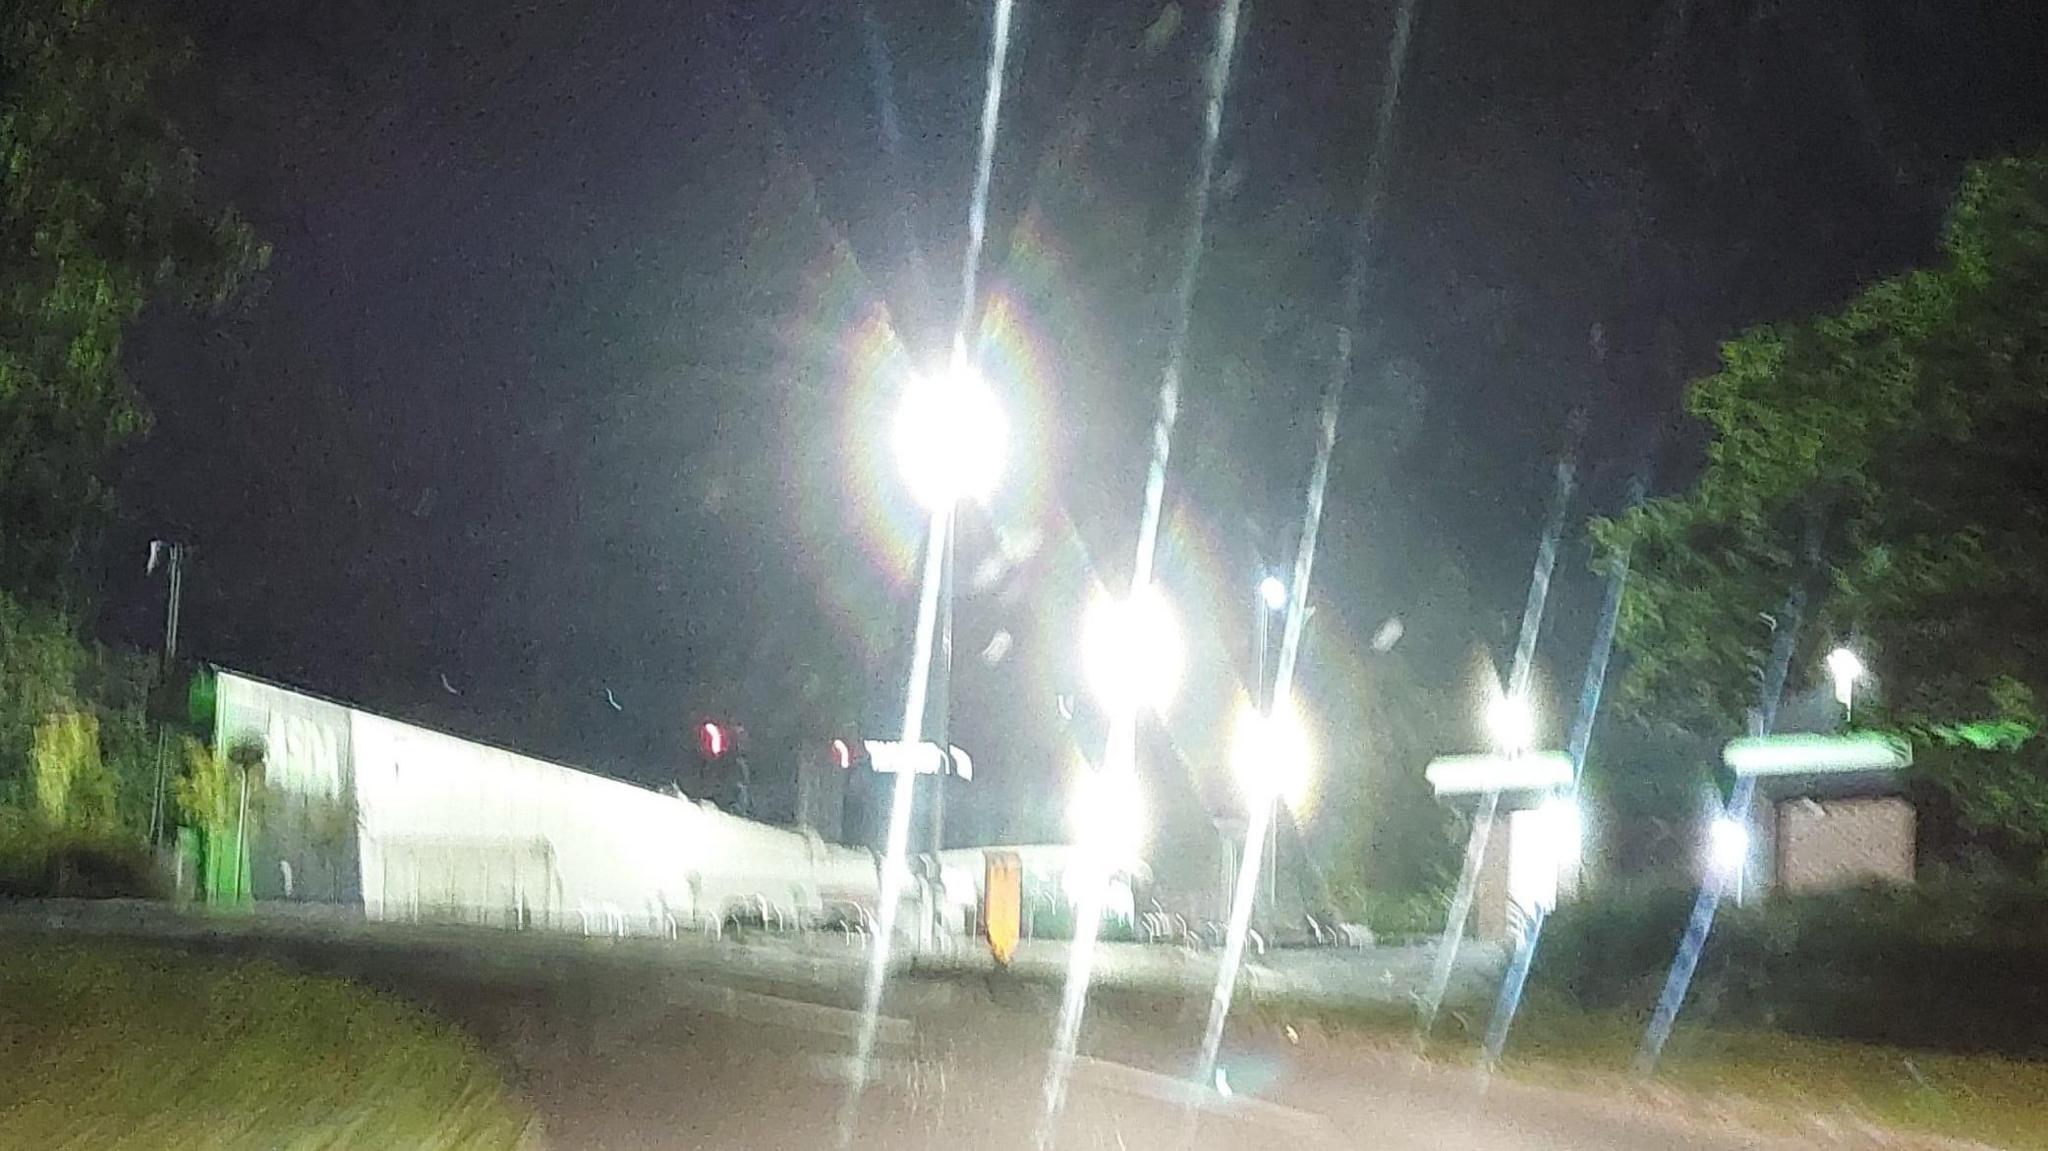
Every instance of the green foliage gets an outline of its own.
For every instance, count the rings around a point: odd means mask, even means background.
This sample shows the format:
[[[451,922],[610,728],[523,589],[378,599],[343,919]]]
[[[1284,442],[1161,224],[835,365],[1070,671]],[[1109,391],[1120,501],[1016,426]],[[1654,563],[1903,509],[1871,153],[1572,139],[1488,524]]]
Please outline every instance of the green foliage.
[[[44,608],[27,606],[0,591],[0,806],[39,811],[50,827],[112,838],[140,838],[147,826],[154,779],[154,743],[147,716],[147,695],[152,663],[144,657],[88,644],[77,636],[71,619]]]
[[[341,980],[290,973],[270,963],[199,958],[143,946],[27,939],[12,942],[0,962],[0,997],[10,1008],[0,1019],[0,1046],[36,1056],[0,1062],[0,1149],[226,1147],[512,1148],[524,1145],[531,1119],[487,1059],[463,1036],[408,1005]]]
[[[77,707],[77,686],[89,657],[87,650],[78,640],[69,621],[54,611],[24,605],[0,590],[0,784],[21,801],[27,801],[23,777],[29,763],[37,730],[48,717]]]
[[[101,762],[97,721],[90,715],[62,711],[46,718],[36,731],[31,768],[37,810],[49,827],[103,834],[114,829],[113,786]]]
[[[234,826],[239,810],[239,774],[233,766],[197,739],[187,736],[181,742],[184,771],[173,783],[172,792],[178,808],[187,824],[218,834],[226,832]]]
[[[199,202],[197,161],[156,105],[158,91],[187,60],[182,47],[149,21],[145,5],[115,0],[14,0],[0,10],[0,586],[51,592],[75,562],[87,528],[109,503],[101,470],[111,451],[144,428],[146,417],[119,362],[124,330],[146,304],[167,294],[199,306],[222,303],[269,255],[235,214],[208,210]]]
[[[1695,977],[1687,1018],[1705,1026],[1769,1027],[1794,1034],[1923,1048],[1984,1050],[2036,1057],[2048,1052],[2048,996],[2038,974],[2048,967],[2048,886],[1956,876],[1908,886],[1876,886],[1769,900],[1754,908],[1723,907]],[[1533,978],[1535,985],[1587,1009],[1649,1012],[1692,905],[1693,892],[1675,887],[1615,891],[1567,904],[1551,917]]]
[[[1886,684],[1884,721],[1934,746],[1964,742],[1942,736],[2034,725],[2048,676],[2048,528],[2048,476],[2035,462],[2048,434],[2048,155],[1973,166],[1950,214],[1940,263],[1872,286],[1836,314],[1755,329],[1723,347],[1723,370],[1693,386],[1688,406],[1711,432],[1706,468],[1693,487],[1594,528],[1604,546],[1633,548],[1634,571],[1619,634],[1631,661],[1619,697],[1634,714],[1708,733],[1731,731],[1756,698],[1756,677],[1772,641],[1773,613],[1797,580],[1819,594],[1796,666],[1813,675],[1818,636],[1857,633]],[[2048,766],[2041,746],[2024,741],[2006,762],[1986,767],[1983,753],[1930,755],[1924,775],[1956,796],[1959,810],[2048,848]],[[1993,782],[2009,794],[1981,794]]]

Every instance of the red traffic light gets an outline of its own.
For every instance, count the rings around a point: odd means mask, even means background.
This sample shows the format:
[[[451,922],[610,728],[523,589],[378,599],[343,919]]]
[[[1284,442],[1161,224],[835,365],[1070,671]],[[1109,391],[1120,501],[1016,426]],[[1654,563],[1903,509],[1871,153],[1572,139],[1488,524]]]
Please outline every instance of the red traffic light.
[[[834,738],[831,743],[831,754],[833,765],[840,770],[849,770],[852,765],[852,753],[849,745],[845,739]]]
[[[716,759],[723,756],[730,746],[730,738],[722,727],[713,722],[706,722],[699,728],[700,747],[705,756]]]

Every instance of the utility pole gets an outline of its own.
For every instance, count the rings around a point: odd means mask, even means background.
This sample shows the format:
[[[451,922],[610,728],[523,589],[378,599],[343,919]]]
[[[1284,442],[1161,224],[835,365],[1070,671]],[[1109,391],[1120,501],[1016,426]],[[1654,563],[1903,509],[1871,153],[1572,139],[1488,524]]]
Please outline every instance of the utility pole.
[[[154,574],[160,565],[168,567],[168,589],[164,638],[158,678],[159,689],[170,683],[176,662],[182,594],[182,576],[186,545],[175,541],[151,540],[146,574]],[[149,839],[152,844],[161,842],[165,828],[163,820],[166,785],[166,764],[171,725],[167,719],[160,717],[159,724]]]

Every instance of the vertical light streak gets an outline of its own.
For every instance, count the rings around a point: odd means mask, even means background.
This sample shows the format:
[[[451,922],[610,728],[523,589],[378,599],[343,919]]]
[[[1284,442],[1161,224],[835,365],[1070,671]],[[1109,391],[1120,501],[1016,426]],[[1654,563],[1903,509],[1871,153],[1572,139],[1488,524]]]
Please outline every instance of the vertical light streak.
[[[1646,1076],[1653,1073],[1685,999],[1701,953],[1711,929],[1729,877],[1710,864],[1652,1018],[1647,1028],[1634,1064],[1635,1073]],[[1758,736],[1772,732],[1807,604],[1807,590],[1803,582],[1794,587],[1779,614],[1770,663],[1765,674],[1758,715]],[[1754,776],[1739,776],[1724,814],[1747,825],[1754,792]]]
[[[1352,371],[1354,341],[1351,328],[1362,305],[1385,181],[1413,23],[1414,0],[1402,0],[1389,48],[1388,78],[1376,119],[1374,143],[1367,170],[1344,287],[1336,354],[1322,397],[1320,435],[1306,499],[1303,529],[1288,590],[1287,611],[1268,715],[1291,715],[1294,678],[1307,612],[1307,602],[1343,395]],[[1219,967],[1197,1071],[1197,1081],[1205,1086],[1215,1081],[1216,1065],[1242,965],[1242,958],[1257,888],[1262,843],[1276,812],[1274,803],[1252,803],[1252,813],[1235,889],[1224,956]]]
[[[1624,548],[1611,558],[1606,587],[1568,748],[1573,770],[1573,784],[1567,793],[1568,801],[1575,803],[1603,692],[1629,572],[1630,552]],[[1489,1073],[1499,1064],[1550,909],[1536,908],[1503,979],[1485,1039],[1481,1068]],[[1645,483],[1640,477],[1632,482],[1627,506],[1632,509],[1644,500]]]
[[[850,1144],[861,1096],[867,1083],[878,1029],[879,1015],[907,866],[907,853],[916,774],[901,771],[893,782],[891,813],[881,878],[877,928],[870,953],[853,1076],[841,1113],[839,1129],[841,1147]],[[933,514],[925,560],[902,727],[902,740],[913,745],[922,739],[922,723],[926,706],[943,563],[953,525],[954,511],[949,507]]]
[[[1556,481],[1551,505],[1540,540],[1510,674],[1507,699],[1526,700],[1536,642],[1539,637],[1558,546],[1575,481],[1575,457],[1579,416],[1573,415],[1573,438],[1556,469]],[[1445,927],[1434,960],[1431,977],[1421,1000],[1418,1023],[1420,1035],[1428,1036],[1452,977],[1498,805],[1499,792],[1487,792],[1482,796],[1475,815]]]
[[[1133,600],[1151,584],[1173,434],[1180,405],[1181,378],[1193,301],[1206,238],[1207,217],[1224,108],[1238,37],[1241,0],[1225,0],[1219,15],[1214,47],[1205,71],[1205,106],[1202,137],[1175,294],[1175,306],[1151,439],[1151,452],[1131,579]],[[1082,869],[1082,903],[1077,912],[1061,1009],[1043,1088],[1044,1107],[1037,1141],[1041,1147],[1052,1146],[1083,1018],[1107,887],[1107,869],[1099,845],[1085,844],[1078,864]],[[1136,711],[1122,706],[1112,715],[1101,771],[1135,771]]]

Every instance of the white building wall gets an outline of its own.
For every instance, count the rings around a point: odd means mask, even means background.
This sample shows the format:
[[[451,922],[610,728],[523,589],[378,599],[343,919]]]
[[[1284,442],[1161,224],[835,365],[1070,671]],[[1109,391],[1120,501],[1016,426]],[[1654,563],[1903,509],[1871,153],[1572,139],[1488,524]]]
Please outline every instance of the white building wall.
[[[681,798],[345,707],[223,671],[217,679],[217,712],[223,741],[245,732],[264,738],[272,783],[289,791],[330,793],[352,783],[358,813],[362,903],[370,918],[444,920],[615,933],[662,933],[722,922],[736,912],[787,924],[814,921],[827,901],[874,904],[876,870],[867,853],[826,845],[811,835],[748,821]]]

